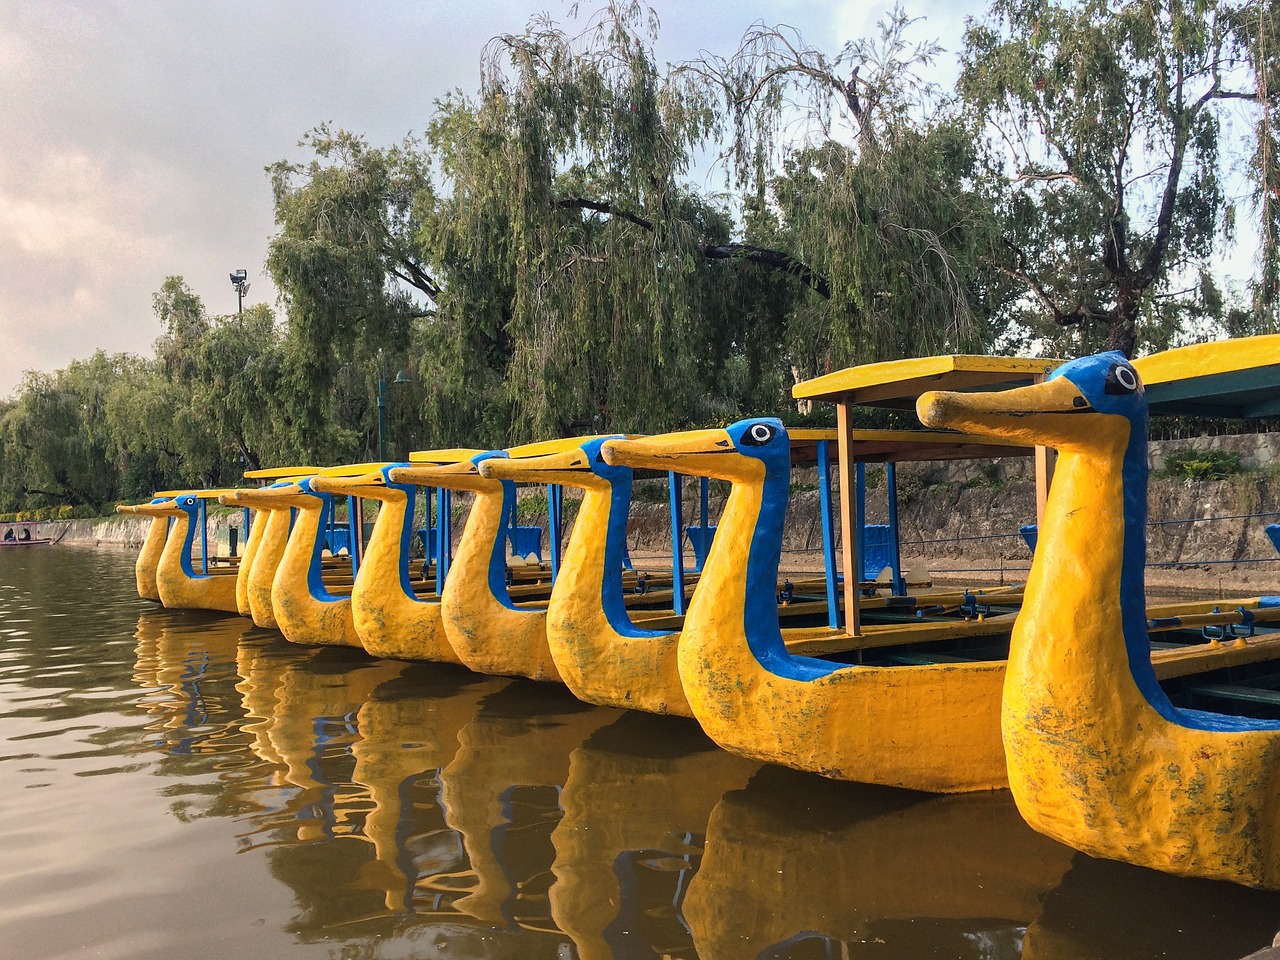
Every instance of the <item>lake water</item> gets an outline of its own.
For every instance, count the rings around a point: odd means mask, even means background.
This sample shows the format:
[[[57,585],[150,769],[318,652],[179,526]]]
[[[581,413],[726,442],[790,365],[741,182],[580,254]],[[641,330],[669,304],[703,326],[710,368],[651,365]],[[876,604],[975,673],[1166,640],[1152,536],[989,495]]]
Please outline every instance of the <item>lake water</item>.
[[[711,745],[693,722],[585,706],[556,686],[478,676],[459,669],[373,660],[357,651],[300,648],[241,619],[158,609],[136,597],[129,551],[58,546],[0,552],[0,958],[497,958],[702,958],[712,960],[779,958],[1182,958],[1230,960],[1267,944],[1280,926],[1280,896],[1094,860],[1038,836],[1021,823],[1008,793],[938,797],[829,781],[732,757]]]

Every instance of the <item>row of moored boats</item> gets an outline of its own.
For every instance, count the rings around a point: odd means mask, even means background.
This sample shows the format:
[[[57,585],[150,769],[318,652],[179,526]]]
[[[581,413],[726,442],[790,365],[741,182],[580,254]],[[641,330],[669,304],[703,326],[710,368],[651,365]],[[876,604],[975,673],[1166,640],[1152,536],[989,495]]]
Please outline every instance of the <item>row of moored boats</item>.
[[[789,431],[777,419],[753,418],[719,429],[640,437],[578,437],[500,450],[439,450],[416,453],[405,463],[278,468],[245,474],[262,486],[230,490],[168,491],[128,510],[154,518],[136,565],[139,594],[167,606],[235,612],[300,644],[356,646],[377,657],[457,663],[478,672],[562,683],[587,702],[692,717],[727,751],[832,777],[941,793],[1008,788],[1031,826],[1082,851],[1178,873],[1280,889],[1280,631],[1280,597],[1257,597],[1148,606],[1144,588],[1148,414],[1193,411],[1202,416],[1280,416],[1280,335],[1196,345],[1130,362],[1117,353],[1063,361],[965,357],[927,358],[853,367],[798,386],[796,397],[837,403],[838,429]],[[896,545],[893,467],[906,460],[1034,456],[1045,499],[1032,571],[1025,586],[950,591],[900,575],[896,550],[889,580],[839,576],[840,569],[862,571],[862,469],[883,462],[890,476],[890,524]],[[678,549],[671,570],[634,571],[626,550],[634,478],[646,471],[723,480],[730,490],[706,552],[701,568],[688,571]],[[792,466],[816,464],[823,508],[824,571],[779,573]],[[547,484],[552,554],[550,565],[509,560],[520,484]],[[191,557],[209,502],[215,499],[252,517],[242,558],[221,564]],[[849,427],[851,406],[916,407],[923,431],[862,431]],[[558,530],[564,487],[581,491],[576,520],[562,552]],[[335,510],[347,498],[352,558],[335,557]],[[459,539],[452,536],[455,492],[473,495]],[[366,544],[358,517],[369,500],[380,505]],[[428,520],[414,519],[424,489]]]

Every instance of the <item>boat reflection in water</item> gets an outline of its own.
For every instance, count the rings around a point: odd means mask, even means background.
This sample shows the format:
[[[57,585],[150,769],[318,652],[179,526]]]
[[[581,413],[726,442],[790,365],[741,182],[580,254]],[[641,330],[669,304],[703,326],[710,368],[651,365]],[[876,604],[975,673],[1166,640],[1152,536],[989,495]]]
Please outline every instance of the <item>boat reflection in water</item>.
[[[1280,921],[1280,897],[1219,883],[1189,881],[1079,855],[1024,826],[1007,792],[940,797],[824,779],[736,757],[714,747],[693,721],[585,705],[559,686],[478,675],[451,665],[392,663],[343,648],[304,649],[239,620],[186,611],[153,611],[138,619],[133,678],[144,689],[145,735],[172,779],[170,811],[184,824],[202,817],[231,818],[235,845],[220,840],[224,853],[261,860],[263,873],[288,889],[289,913],[269,920],[286,937],[343,955],[602,960],[631,957],[742,960],[862,955],[1057,960],[1240,956],[1269,941]]]
[[[887,943],[887,956],[908,957],[937,955],[1017,957],[1023,930],[1039,913],[1040,898],[1055,887],[1070,866],[1073,851],[1036,834],[1021,821],[1006,792],[938,797],[866,785],[836,783],[768,766],[743,790],[725,795],[710,817],[702,865],[685,898],[684,913],[702,960],[734,960],[786,954],[807,939],[835,945]]]
[[[702,836],[712,809],[726,792],[742,788],[761,764],[719,750],[691,720],[629,712],[573,750],[561,800],[563,816],[552,835],[555,881],[549,892],[552,914],[559,927],[573,939],[582,960],[605,960],[637,952],[636,944],[650,944],[657,955],[689,956],[689,937],[679,912],[681,900],[702,854]]]

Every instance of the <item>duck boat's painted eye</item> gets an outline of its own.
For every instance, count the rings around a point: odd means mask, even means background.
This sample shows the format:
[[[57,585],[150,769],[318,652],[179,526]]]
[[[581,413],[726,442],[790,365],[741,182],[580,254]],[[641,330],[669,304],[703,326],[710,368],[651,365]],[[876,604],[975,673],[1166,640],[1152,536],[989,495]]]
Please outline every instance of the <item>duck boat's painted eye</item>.
[[[755,445],[762,446],[770,442],[776,434],[776,430],[772,426],[762,423],[755,423],[743,434],[742,441],[745,445]]]
[[[1109,395],[1122,395],[1136,393],[1141,386],[1137,373],[1133,368],[1126,364],[1117,363],[1111,366],[1107,374],[1104,388],[1104,392]]]

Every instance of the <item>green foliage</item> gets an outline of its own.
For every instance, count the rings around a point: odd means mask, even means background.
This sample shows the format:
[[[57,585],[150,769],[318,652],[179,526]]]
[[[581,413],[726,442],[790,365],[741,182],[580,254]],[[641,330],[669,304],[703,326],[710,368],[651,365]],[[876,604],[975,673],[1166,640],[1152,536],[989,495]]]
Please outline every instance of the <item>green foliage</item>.
[[[1209,450],[1198,450],[1191,448],[1175,452],[1167,456],[1162,472],[1164,476],[1194,480],[1218,480],[1241,473],[1243,469],[1239,455],[1233,452]]]
[[[1193,481],[1210,480],[1220,480],[1241,473],[1243,469],[1239,454],[1232,452],[1212,450],[1197,450],[1192,447],[1172,452],[1166,456],[1160,476]]]
[[[1257,66],[1260,44],[1274,38],[1273,14],[1262,15],[1256,0],[1195,2],[994,0],[985,16],[967,29],[958,91],[972,115],[987,123],[986,166],[1003,186],[997,208],[1004,225],[998,268],[1021,286],[1024,297],[1007,305],[1003,319],[1033,336],[1050,338],[1061,356],[1107,347],[1126,351],[1167,346],[1188,320],[1224,320],[1226,303],[1214,280],[1213,255],[1233,233],[1235,214],[1226,197],[1221,171],[1229,165],[1248,166],[1250,152],[1272,179],[1274,165],[1252,149],[1247,137],[1222,140],[1226,113],[1253,104],[1262,145],[1270,144],[1269,91]],[[1274,263],[1271,223],[1276,212],[1264,211],[1264,258]]]
[[[754,25],[735,54],[726,60],[710,55],[689,68],[720,88],[734,131],[725,156],[733,183],[742,187],[747,195],[747,234],[753,241],[786,249],[824,279],[824,296],[797,299],[786,317],[786,344],[793,376],[800,380],[853,363],[941,352],[982,352],[995,340],[987,319],[1007,283],[984,269],[985,254],[995,239],[990,199],[978,173],[973,122],[935,107],[936,89],[920,80],[919,72],[931,66],[940,51],[936,43],[911,43],[907,37],[914,23],[898,8],[881,21],[878,38],[852,40],[834,59],[808,45],[791,28]]]
[[[791,403],[792,384],[849,364],[930,353],[1158,348],[1195,337],[1274,330],[1280,294],[1280,177],[1271,111],[1278,65],[1274,5],[1242,0],[1107,3],[1102,0],[997,0],[966,31],[958,92],[951,97],[921,79],[942,52],[900,8],[886,15],[875,37],[853,39],[833,55],[810,46],[791,28],[754,23],[733,53],[670,67],[656,59],[657,18],[636,0],[607,0],[600,10],[567,28],[542,15],[483,49],[479,90],[439,95],[424,134],[384,148],[348,131],[319,126],[302,139],[309,157],[268,167],[278,228],[266,259],[288,319],[262,306],[213,317],[180,277],[168,277],[152,301],[160,332],[152,358],[100,353],[51,374],[29,373],[14,397],[0,402],[0,508],[28,511],[69,504],[92,510],[168,487],[226,484],[256,465],[368,461],[378,456],[382,396],[390,457],[441,446],[499,447],[545,437],[602,432],[655,432],[773,413],[794,427],[832,426],[832,406]],[[1259,273],[1248,304],[1218,284],[1212,267],[1238,225],[1227,182],[1235,169],[1252,178],[1261,233]],[[719,194],[690,182],[696,163],[718,154],[727,189]],[[857,427],[914,427],[912,412],[858,412]],[[1225,135],[1224,104],[1249,121],[1248,135]]]

